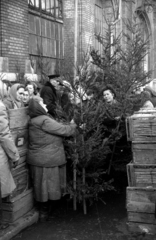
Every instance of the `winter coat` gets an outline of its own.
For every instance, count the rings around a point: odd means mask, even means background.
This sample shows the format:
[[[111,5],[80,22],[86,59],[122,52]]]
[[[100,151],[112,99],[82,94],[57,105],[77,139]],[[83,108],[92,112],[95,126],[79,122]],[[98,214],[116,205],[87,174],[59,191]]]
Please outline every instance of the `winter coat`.
[[[30,117],[29,126],[29,142],[28,159],[28,163],[32,165],[44,167],[54,167],[62,165],[66,162],[65,157],[65,155],[63,143],[63,137],[66,136],[70,136],[74,134],[75,130],[75,125],[71,124],[72,125],[65,125],[58,122],[49,116],[47,114],[44,109],[40,106],[40,104],[32,99],[31,99],[29,103],[29,113]]]
[[[50,82],[47,82],[43,88],[42,88],[40,93],[41,99],[42,97],[44,102],[47,106],[48,112],[51,116],[56,117],[56,108],[57,94],[55,89]]]
[[[14,143],[9,129],[9,125],[8,121],[6,108],[4,104],[0,100],[0,172],[1,190],[2,198],[8,196],[15,188],[16,187],[10,171],[9,161],[13,161],[14,162],[19,160],[19,154],[17,149]]]

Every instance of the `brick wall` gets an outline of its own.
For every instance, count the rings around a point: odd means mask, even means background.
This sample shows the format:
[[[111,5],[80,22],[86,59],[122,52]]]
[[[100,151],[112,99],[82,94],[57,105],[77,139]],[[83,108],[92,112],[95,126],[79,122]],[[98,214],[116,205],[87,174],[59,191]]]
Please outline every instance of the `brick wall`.
[[[1,28],[1,36],[0,55],[3,57],[8,57],[9,59],[9,71],[12,72],[17,72],[16,65],[20,65],[21,70],[24,71],[25,60],[28,59],[28,36],[29,38],[28,31],[28,1],[26,0],[2,0],[0,1],[1,7],[1,11],[0,15],[1,21],[0,20]]]

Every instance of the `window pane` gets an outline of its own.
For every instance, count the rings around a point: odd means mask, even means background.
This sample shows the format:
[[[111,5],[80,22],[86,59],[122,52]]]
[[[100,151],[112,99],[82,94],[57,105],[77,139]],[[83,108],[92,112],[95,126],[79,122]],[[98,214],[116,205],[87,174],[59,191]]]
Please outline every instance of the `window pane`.
[[[51,22],[50,21],[46,21],[46,35],[49,39],[51,36]]]
[[[56,0],[56,17],[62,18],[62,14],[63,16],[62,12],[63,8],[62,0]]]
[[[42,55],[41,41],[41,37],[37,36],[37,55]]]
[[[55,40],[51,40],[52,44],[51,47],[52,45],[52,57],[54,57],[55,59],[56,55],[56,41]]]
[[[32,54],[37,54],[37,42],[36,35],[34,35],[30,34],[29,37],[29,53]]]
[[[60,56],[60,44],[58,40],[56,42],[56,57],[59,58]]]
[[[51,10],[52,15],[54,15],[54,0],[50,0],[50,4]]]
[[[47,56],[47,39],[46,38],[42,38],[42,48],[43,56]]]
[[[33,15],[29,15],[29,32],[31,33],[35,33],[35,17]]]
[[[50,0],[46,0],[46,11],[49,12],[50,12]]]
[[[41,29],[40,18],[38,17],[36,17],[36,33],[39,37],[41,34]]]
[[[59,32],[60,40],[63,40],[63,25],[60,24],[60,29],[59,27],[60,33]]]
[[[51,22],[51,38],[55,39],[55,23],[53,22]]]
[[[36,7],[40,8],[39,7],[39,0],[35,0],[36,4]]]
[[[55,26],[55,38],[58,39],[59,39],[59,24],[56,23]]]
[[[28,4],[32,5],[33,7],[34,5],[34,0],[28,0]]]
[[[41,6],[42,10],[45,10],[46,8],[46,3],[45,5],[46,0],[41,0]]]
[[[46,20],[44,19],[41,20],[42,24],[42,35],[41,33],[42,36],[46,36]]]
[[[51,57],[52,54],[50,53],[52,52],[51,47],[51,40],[49,39],[47,39],[47,56]]]
[[[55,16],[58,17],[58,0],[56,0],[55,5]]]

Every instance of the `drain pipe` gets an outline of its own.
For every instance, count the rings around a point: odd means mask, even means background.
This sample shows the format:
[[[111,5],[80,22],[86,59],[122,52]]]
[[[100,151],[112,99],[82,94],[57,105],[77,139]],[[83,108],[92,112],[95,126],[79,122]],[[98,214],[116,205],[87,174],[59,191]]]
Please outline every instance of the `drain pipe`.
[[[77,71],[77,51],[78,39],[77,41],[78,35],[78,0],[75,0],[75,24],[74,39],[74,82],[76,77]]]

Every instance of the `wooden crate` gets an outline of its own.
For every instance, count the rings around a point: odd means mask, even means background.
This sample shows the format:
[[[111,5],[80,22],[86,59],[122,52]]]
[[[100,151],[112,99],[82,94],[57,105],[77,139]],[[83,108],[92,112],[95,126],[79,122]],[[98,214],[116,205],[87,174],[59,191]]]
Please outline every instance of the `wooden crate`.
[[[2,203],[3,217],[3,221],[6,222],[12,223],[13,222],[24,215],[28,212],[33,208],[33,193],[32,189],[30,189],[19,195],[18,196],[13,198],[11,202],[4,202]]]
[[[133,164],[129,163],[131,164],[127,164],[127,168],[128,184],[131,187],[156,187],[156,165],[142,164]]]
[[[23,170],[28,170],[28,166],[26,162],[22,162],[24,163],[18,164],[19,165],[15,168],[14,168],[11,170],[12,174],[13,177],[18,175],[22,173],[20,172],[23,172]]]
[[[132,142],[133,161],[134,163],[139,164],[156,164],[156,142]]]
[[[15,175],[13,175],[14,181],[16,185],[16,189],[11,193],[10,198],[12,198],[22,193],[28,189],[29,185],[29,174],[27,169],[25,169],[19,173]]]
[[[8,112],[9,120],[9,124],[11,131],[12,129],[21,128],[28,128],[29,115],[28,114],[28,108],[26,107],[22,108],[14,109],[9,109]]]
[[[21,156],[20,157],[18,164],[19,165],[23,163],[26,163],[26,154]]]
[[[128,226],[130,230],[130,231],[137,232],[144,232],[152,234],[156,234],[156,210],[155,206],[156,198],[156,188],[152,188],[131,187],[127,187],[127,196],[126,203],[128,219]]]
[[[129,141],[148,142],[156,142],[156,111],[154,110],[145,110],[147,111],[137,112],[133,115],[132,116],[127,118],[126,123],[127,138]]]
[[[13,137],[13,139],[17,148],[19,152],[20,156],[26,155],[28,147],[28,129],[24,128],[23,129],[21,128],[16,128],[18,129],[11,130],[11,133]]]

